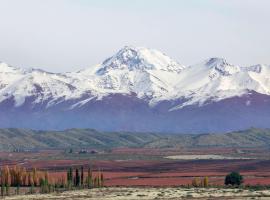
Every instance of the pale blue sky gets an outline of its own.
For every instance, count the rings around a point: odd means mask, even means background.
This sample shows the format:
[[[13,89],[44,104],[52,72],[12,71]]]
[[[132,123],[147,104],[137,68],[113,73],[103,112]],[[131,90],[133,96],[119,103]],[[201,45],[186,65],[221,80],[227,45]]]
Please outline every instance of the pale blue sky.
[[[15,66],[28,68],[35,67],[55,72],[72,71],[91,66],[101,62],[116,51],[126,45],[143,46],[160,50],[184,65],[194,64],[210,57],[223,57],[232,63],[240,65],[250,65],[260,63],[270,64],[270,0],[264,0],[106,0],[0,0],[0,60]]]

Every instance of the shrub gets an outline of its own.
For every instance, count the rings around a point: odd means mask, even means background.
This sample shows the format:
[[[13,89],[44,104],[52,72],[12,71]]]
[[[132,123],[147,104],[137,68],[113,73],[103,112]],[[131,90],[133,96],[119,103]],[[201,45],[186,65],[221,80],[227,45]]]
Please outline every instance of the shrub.
[[[192,181],[192,186],[195,187],[200,187],[200,179],[196,177],[196,179],[195,177]]]
[[[208,187],[209,185],[209,181],[208,177],[204,177],[201,184],[203,187]]]
[[[229,174],[225,177],[225,185],[239,186],[240,185],[243,183],[243,177],[237,172],[233,172]]]

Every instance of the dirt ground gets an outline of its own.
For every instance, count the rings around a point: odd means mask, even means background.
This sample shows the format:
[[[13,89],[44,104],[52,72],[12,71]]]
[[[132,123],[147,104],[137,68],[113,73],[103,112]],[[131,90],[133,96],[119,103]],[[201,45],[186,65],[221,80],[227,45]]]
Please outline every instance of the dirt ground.
[[[270,199],[270,190],[252,191],[239,189],[235,189],[203,188],[192,188],[188,189],[184,188],[144,188],[134,187],[130,188],[120,187],[111,187],[109,188],[105,188],[86,190],[69,191],[61,193],[56,193],[45,195],[46,194],[38,195],[28,195],[14,196],[3,198],[6,200],[58,200],[62,199],[69,200],[138,200],[136,199],[145,200],[155,200],[160,199],[165,200],[188,199],[213,200],[222,199],[227,200],[231,199],[238,200],[258,199],[263,200]]]

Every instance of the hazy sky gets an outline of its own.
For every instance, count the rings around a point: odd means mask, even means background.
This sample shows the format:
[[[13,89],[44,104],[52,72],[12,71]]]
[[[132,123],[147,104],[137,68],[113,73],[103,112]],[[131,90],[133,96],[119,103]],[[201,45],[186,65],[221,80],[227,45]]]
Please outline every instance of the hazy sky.
[[[210,57],[223,57],[232,63],[240,65],[250,65],[260,63],[270,64],[270,0],[106,0],[0,0],[0,60],[15,66],[28,68],[33,67],[55,72],[72,71],[91,66],[101,62],[106,58],[112,55],[119,49],[126,45],[141,46],[158,49],[184,65],[190,65]]]

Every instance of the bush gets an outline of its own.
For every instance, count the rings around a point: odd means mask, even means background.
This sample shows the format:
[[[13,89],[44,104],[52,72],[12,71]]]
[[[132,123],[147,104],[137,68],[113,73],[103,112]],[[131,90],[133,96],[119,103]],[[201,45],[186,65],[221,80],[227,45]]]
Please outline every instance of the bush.
[[[195,187],[200,187],[200,179],[196,177],[196,179],[195,177],[192,181],[192,186]]]
[[[209,185],[209,181],[208,177],[204,177],[201,184],[203,187],[208,187]]]
[[[243,183],[243,177],[237,172],[233,172],[229,174],[225,177],[225,185],[239,186],[240,185]]]

